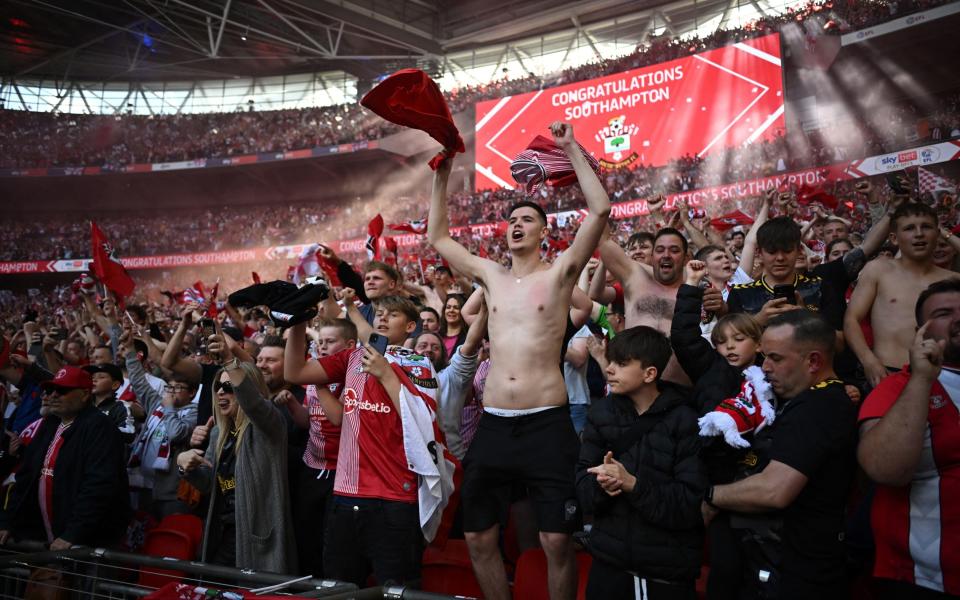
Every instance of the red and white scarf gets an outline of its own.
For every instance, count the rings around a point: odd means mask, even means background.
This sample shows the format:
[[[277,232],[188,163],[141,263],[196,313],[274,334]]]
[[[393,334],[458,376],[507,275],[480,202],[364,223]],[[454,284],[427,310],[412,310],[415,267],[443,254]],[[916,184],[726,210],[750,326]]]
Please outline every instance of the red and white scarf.
[[[162,423],[164,413],[162,406],[157,406],[149,417],[140,435],[134,443],[128,463],[128,467],[135,468],[141,466],[145,457],[144,455],[148,446],[148,442],[155,434]],[[157,457],[153,460],[152,468],[158,471],[168,472],[170,468],[170,441],[165,429]]]
[[[63,441],[63,434],[71,424],[65,425],[61,423],[58,427],[45,455],[43,463],[39,485],[39,493],[40,507],[42,519],[49,542],[54,541],[55,537],[52,530],[53,512],[53,499],[54,469]]]

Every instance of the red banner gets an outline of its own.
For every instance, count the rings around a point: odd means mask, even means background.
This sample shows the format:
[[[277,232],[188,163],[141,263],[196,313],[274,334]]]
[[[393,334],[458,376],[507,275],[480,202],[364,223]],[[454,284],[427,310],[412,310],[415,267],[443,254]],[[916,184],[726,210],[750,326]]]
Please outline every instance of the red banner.
[[[476,189],[515,187],[508,168],[511,161],[538,134],[545,134],[551,121],[573,122],[578,141],[608,169],[638,163],[660,166],[685,155],[703,156],[723,148],[774,137],[784,126],[779,34],[771,34],[689,57],[569,85],[478,103],[476,109]]]

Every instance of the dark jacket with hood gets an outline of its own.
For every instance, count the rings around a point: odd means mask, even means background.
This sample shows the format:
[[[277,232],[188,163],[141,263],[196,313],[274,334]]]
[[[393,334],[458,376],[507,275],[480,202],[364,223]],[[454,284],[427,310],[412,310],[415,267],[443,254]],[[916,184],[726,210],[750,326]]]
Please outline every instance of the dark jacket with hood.
[[[661,383],[661,393],[649,409],[640,416],[628,396],[610,395],[597,401],[591,406],[584,431],[576,477],[578,496],[585,513],[593,515],[593,527],[586,541],[587,548],[596,558],[642,577],[672,581],[693,581],[699,576],[704,536],[701,512],[701,503],[707,484],[705,469],[698,456],[699,444],[697,416],[677,387]],[[614,496],[607,495],[587,469],[599,465],[608,451],[637,479],[634,491]]]

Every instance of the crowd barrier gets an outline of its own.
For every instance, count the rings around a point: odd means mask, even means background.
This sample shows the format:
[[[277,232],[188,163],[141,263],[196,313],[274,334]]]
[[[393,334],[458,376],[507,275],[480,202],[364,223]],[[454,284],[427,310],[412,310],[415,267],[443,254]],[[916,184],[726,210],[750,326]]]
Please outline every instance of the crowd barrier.
[[[61,600],[81,600],[96,599],[129,600],[143,598],[172,582],[207,588],[209,597],[214,597],[217,591],[227,592],[223,598],[240,600],[263,595],[269,598],[280,596],[329,600],[454,600],[455,597],[401,586],[378,586],[360,589],[353,584],[330,580],[240,569],[166,557],[149,556],[101,548],[74,547],[68,550],[50,551],[41,542],[18,542],[0,546],[0,600],[22,599],[26,597]]]

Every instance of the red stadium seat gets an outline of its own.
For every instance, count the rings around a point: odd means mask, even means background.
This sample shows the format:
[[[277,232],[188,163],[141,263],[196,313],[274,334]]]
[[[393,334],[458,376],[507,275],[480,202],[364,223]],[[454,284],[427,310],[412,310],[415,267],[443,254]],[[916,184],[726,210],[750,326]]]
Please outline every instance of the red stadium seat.
[[[428,547],[423,554],[421,576],[421,587],[425,591],[453,595],[481,598],[481,591],[474,574],[465,540],[449,539],[442,548]]]
[[[203,522],[199,517],[189,514],[173,514],[163,518],[158,525],[158,529],[173,530],[178,531],[187,535],[193,543],[194,552],[192,558],[198,558],[200,554],[202,544],[203,528]]]
[[[183,560],[192,560],[194,556],[194,544],[192,539],[186,534],[180,531],[156,528],[146,533],[146,539],[142,552],[148,556],[173,558]],[[180,571],[142,568],[140,572],[138,584],[145,587],[158,588],[163,586],[172,581],[177,581],[186,574]]]
[[[518,560],[514,582],[513,596],[515,600],[549,600],[549,596],[547,580],[547,563],[545,554],[542,549],[533,549],[524,552]],[[578,552],[576,556],[578,573],[578,581],[577,600],[584,600],[587,582],[592,562],[592,558],[587,552]]]

